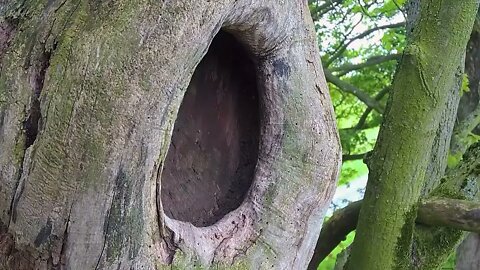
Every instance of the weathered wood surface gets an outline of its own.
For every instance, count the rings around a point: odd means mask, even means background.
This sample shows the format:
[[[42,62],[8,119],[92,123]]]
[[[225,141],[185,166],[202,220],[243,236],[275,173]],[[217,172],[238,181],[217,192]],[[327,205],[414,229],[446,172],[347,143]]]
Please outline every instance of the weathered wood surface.
[[[456,270],[463,270],[480,269],[480,258],[477,256],[480,252],[480,235],[476,233],[470,233],[460,245],[457,250],[456,265],[455,264]]]
[[[0,219],[2,226],[0,241],[0,266],[9,269],[158,269],[170,264],[178,269],[214,266],[223,268],[278,269],[305,269],[312,254],[326,210],[335,188],[341,153],[329,95],[322,71],[312,23],[305,1],[290,0],[150,1],[46,1],[0,1]],[[251,54],[255,64],[260,106],[260,126],[259,147],[252,185],[240,206],[209,227],[198,227],[165,216],[161,200],[162,184],[161,173],[178,110],[195,68],[205,54],[213,38],[221,28],[235,36]]]

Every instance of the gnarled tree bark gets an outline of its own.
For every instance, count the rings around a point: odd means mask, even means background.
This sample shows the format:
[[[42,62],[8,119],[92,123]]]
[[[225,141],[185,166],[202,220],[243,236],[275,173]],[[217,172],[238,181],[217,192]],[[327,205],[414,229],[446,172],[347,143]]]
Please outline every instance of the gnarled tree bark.
[[[268,269],[305,269],[311,257],[324,215],[335,189],[341,154],[331,103],[321,66],[310,16],[305,1],[250,0],[192,1],[61,1],[13,0],[0,2],[0,225],[0,266],[9,269],[149,269],[206,267]]]

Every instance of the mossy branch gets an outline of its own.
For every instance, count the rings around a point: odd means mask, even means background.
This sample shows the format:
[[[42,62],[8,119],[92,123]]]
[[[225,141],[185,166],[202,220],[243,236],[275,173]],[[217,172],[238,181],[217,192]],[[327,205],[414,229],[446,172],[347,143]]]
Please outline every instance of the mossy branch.
[[[447,227],[464,231],[476,232],[480,232],[480,203],[465,200],[442,198],[435,198],[420,203],[418,209],[416,223],[429,226],[438,226]],[[329,220],[325,222],[317,243],[313,257],[309,265],[309,270],[316,269],[319,264],[327,257],[340,242],[345,240],[347,235],[351,232],[355,230],[362,202],[362,200],[353,203],[335,212]]]
[[[433,199],[420,203],[417,215],[417,223],[433,226],[441,226],[448,227],[465,231],[476,232],[480,232],[480,203],[470,201],[453,199],[443,198],[439,198],[437,199]]]
[[[470,146],[464,155],[463,160],[457,167],[449,171],[443,179],[441,184],[431,193],[431,197],[420,202],[418,205],[416,216],[416,223],[423,225],[424,229],[429,228],[449,228],[463,231],[480,232],[480,157],[480,142]],[[332,216],[324,223],[311,261],[308,269],[315,269],[341,241],[345,240],[347,235],[356,229],[360,210],[364,201],[360,200],[334,212]]]

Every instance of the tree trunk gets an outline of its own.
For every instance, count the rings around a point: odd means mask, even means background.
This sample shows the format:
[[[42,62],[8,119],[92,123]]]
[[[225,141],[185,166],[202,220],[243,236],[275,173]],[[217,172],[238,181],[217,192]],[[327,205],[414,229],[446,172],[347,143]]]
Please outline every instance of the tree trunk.
[[[49,1],[0,1],[0,263],[0,269],[186,269],[200,267],[267,269],[305,269],[311,256],[325,213],[335,189],[341,154],[330,98],[321,67],[310,16],[305,1],[248,0],[190,1]]]
[[[472,127],[478,126],[478,120],[475,121],[480,112],[480,93],[479,89],[480,83],[480,23],[479,16],[477,13],[477,19],[467,47],[466,60],[466,70],[469,80],[469,92],[464,93],[460,101],[458,116],[457,132],[454,135],[452,142],[452,154],[455,155],[461,154],[468,145],[465,140],[469,133],[473,132],[478,135],[479,133],[478,127],[472,130]],[[456,266],[456,270],[480,269],[480,235],[476,233],[470,233],[467,237],[457,249]],[[475,120],[470,122],[470,119]]]
[[[436,152],[434,138],[442,121],[446,116],[445,109],[457,81],[453,75],[457,73],[462,59],[478,5],[478,1],[444,2],[429,0],[421,0],[418,21],[411,30],[411,37],[393,84],[393,88],[373,155],[368,158],[369,179],[359,218],[356,235],[346,269],[409,269],[417,267],[411,257],[416,250],[412,245],[413,233],[415,228],[416,206],[427,183],[426,177],[432,157],[432,153]],[[440,53],[444,56],[441,61],[437,61]]]

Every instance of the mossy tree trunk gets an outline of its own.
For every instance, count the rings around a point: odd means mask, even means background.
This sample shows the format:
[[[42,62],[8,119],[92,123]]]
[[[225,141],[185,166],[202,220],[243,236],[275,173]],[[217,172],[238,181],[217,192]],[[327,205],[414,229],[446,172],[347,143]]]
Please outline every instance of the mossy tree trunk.
[[[341,154],[331,103],[322,71],[312,22],[305,2],[292,0],[150,1],[112,1],[68,0],[60,1],[0,1],[0,269],[183,269],[207,267],[265,269],[305,269],[308,263],[335,187]],[[205,204],[191,200],[190,178],[195,176],[198,187],[211,186],[192,195],[212,200]],[[170,183],[166,186],[162,175],[165,165],[168,169]],[[210,45],[220,30],[221,35],[207,55]],[[182,101],[190,92],[192,96],[182,104],[186,109],[179,113]],[[172,133],[181,144],[170,146]],[[185,121],[175,122],[183,114]]]
[[[358,223],[356,236],[346,269],[408,269],[413,268],[432,269],[436,267],[425,261],[417,261],[417,246],[413,245],[417,202],[437,184],[428,185],[429,180],[433,174],[436,182],[443,173],[441,160],[435,163],[435,157],[442,152],[446,153],[449,137],[438,135],[444,120],[456,112],[456,105],[449,109],[449,104],[456,104],[450,100],[455,97],[452,93],[461,75],[466,44],[471,31],[478,4],[475,0],[458,2],[446,1],[420,0],[415,2],[418,6],[418,16],[411,30],[410,39],[394,81],[391,95],[374,153],[368,160],[370,172],[367,188]],[[437,263],[443,258],[426,258]],[[443,61],[438,61],[440,54]]]

